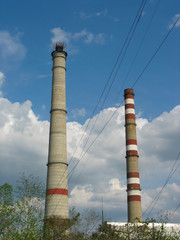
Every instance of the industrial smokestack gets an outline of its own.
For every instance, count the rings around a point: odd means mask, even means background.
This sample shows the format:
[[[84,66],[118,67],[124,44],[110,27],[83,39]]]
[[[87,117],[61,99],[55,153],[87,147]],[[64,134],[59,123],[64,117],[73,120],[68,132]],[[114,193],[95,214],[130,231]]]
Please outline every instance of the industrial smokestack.
[[[47,186],[46,191],[45,214],[45,222],[48,222],[49,219],[54,219],[56,226],[60,225],[64,222],[69,218],[68,207],[68,195],[67,172],[67,154],[66,131],[66,96],[65,92],[66,88],[65,79],[65,72],[66,70],[65,65],[67,54],[63,49],[65,45],[61,44],[56,44],[55,52],[54,50],[52,53],[53,66],[52,71],[52,86],[51,109],[50,113],[51,115],[50,123],[49,144],[48,160],[47,169]]]
[[[125,118],[126,140],[126,156],[127,178],[127,190],[128,212],[128,222],[131,222],[142,221],[141,195],[140,182],[139,178],[138,153],[137,145],[136,128],[135,115],[134,98],[134,94],[133,89],[125,89],[124,91],[125,105]]]

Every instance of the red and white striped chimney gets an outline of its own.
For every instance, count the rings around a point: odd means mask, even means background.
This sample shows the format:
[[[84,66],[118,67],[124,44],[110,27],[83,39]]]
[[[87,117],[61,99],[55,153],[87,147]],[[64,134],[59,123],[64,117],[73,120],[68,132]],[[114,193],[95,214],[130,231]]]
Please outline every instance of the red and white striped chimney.
[[[126,155],[127,177],[127,187],[128,209],[128,222],[142,221],[141,195],[140,182],[139,177],[138,154],[137,143],[136,130],[135,113],[134,98],[134,94],[133,89],[125,89],[124,91],[125,105],[125,118],[126,140]]]

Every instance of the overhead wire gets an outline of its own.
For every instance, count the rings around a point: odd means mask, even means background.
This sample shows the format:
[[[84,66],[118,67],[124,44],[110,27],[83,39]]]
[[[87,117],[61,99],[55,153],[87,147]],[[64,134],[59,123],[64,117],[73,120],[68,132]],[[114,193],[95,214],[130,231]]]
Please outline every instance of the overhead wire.
[[[173,216],[180,206],[180,203],[179,203],[174,210],[169,217],[171,220]]]
[[[147,2],[147,0],[142,0],[142,1],[138,10],[128,33],[121,49],[119,53],[115,63],[111,72],[106,82],[101,94],[93,111],[91,115],[90,120],[86,126],[76,147],[69,161],[69,164],[67,165],[70,165],[78,148],[84,137],[85,133],[88,128],[93,117],[102,98],[111,79],[116,68],[120,58],[125,48],[125,53],[124,51],[123,57],[124,59],[125,54],[127,50],[131,40],[133,36],[138,23],[139,23],[140,19],[142,15],[143,10]],[[101,106],[101,111],[104,105],[106,100],[114,81],[119,69],[121,64],[123,60],[123,58],[118,66],[118,70],[117,70],[113,79],[109,87],[102,105]],[[81,150],[80,158],[81,160],[84,156],[84,154],[83,153],[86,146],[97,121],[97,117],[88,137],[86,141],[82,151]],[[66,171],[64,171],[63,175],[59,181],[57,185],[57,188],[63,181],[63,179],[65,176]],[[72,169],[68,175],[73,174],[72,173],[79,163],[79,160],[78,160],[75,165]],[[128,45],[127,42],[127,40],[128,41]],[[71,175],[70,179],[72,177]],[[130,41],[129,39],[130,37]]]
[[[147,2],[148,1],[143,1],[140,7],[133,23],[124,43],[117,60],[119,60],[120,56],[122,55],[122,57],[112,80],[110,85],[106,94],[103,102],[101,106],[100,111],[102,110],[104,105],[106,101],[110,91],[114,83],[119,70],[121,65],[123,61],[128,48],[131,41],[134,35],[134,33],[136,29],[142,15],[142,12]],[[83,153],[85,150],[85,148],[88,142],[94,128],[98,120],[99,116],[100,115],[97,115],[92,127],[84,145],[80,155],[80,158],[81,160],[84,155]],[[113,72],[114,72],[115,68],[113,68],[113,70],[110,75],[111,77]],[[77,166],[79,162],[79,159],[78,161],[75,166]],[[118,62],[119,61],[116,61],[116,66]],[[88,146],[88,148],[86,150],[90,148]],[[109,77],[108,82],[110,79]],[[125,51],[124,49],[125,47]],[[124,51],[124,53],[122,52]],[[121,54],[123,53],[123,55]]]
[[[133,89],[137,83],[149,66],[159,51],[170,34],[174,28],[177,22],[179,21],[180,17],[180,16],[179,16],[170,29],[157,48],[154,53],[151,57],[150,59],[145,66],[137,78],[134,82],[131,88]],[[117,106],[117,108],[114,112],[110,117],[106,123],[105,123],[103,127],[95,138],[91,143],[84,153],[73,168],[70,173],[72,174],[72,173],[75,169],[79,163],[80,160],[85,156],[87,152],[96,141],[97,139],[101,134],[105,128],[111,120],[112,119],[114,115],[120,107],[122,105],[123,101]]]
[[[171,28],[166,35],[158,47],[155,52],[147,63],[142,71],[139,75],[137,79],[135,81],[132,86],[133,89],[137,83],[142,76],[143,74],[149,66],[152,61],[159,51],[160,49],[163,45],[166,40],[176,25],[180,18],[180,16],[179,16],[172,26]],[[123,101],[122,101],[114,112],[105,124],[99,133],[96,137],[91,143],[82,156],[80,160],[79,160],[71,171],[70,173],[71,175],[68,180],[69,182],[72,176],[72,173],[74,171],[78,164],[81,159],[85,156],[87,152],[96,141],[98,137],[99,137],[105,128],[111,120],[115,114],[122,104]],[[174,174],[174,170],[172,173],[172,175],[170,175],[170,179],[173,174]],[[180,155],[180,153],[179,152],[178,159]],[[179,166],[180,164],[178,164],[178,168]]]
[[[103,127],[99,132],[91,143],[81,157],[73,168],[69,174],[70,176],[68,180],[69,182],[72,176],[73,172],[79,163],[82,159],[87,153],[88,151],[93,145],[97,140],[103,131],[114,116],[120,107],[121,106],[122,106],[123,101],[122,101],[113,113],[108,120],[104,125]]]
[[[146,4],[147,0],[142,0],[142,1],[134,19],[129,31],[126,37],[122,47],[119,53],[115,63],[111,72],[106,82],[101,94],[93,111],[91,115],[90,120],[86,126],[86,127],[73,153],[71,158],[70,159],[69,164],[70,164],[85,134],[85,133],[89,126],[91,121],[101,100],[112,77],[118,63],[121,56],[128,41],[128,45],[125,50],[125,53],[123,54],[123,58],[118,66],[118,70],[117,70],[113,79],[111,83],[105,96],[105,98],[101,106],[100,111],[101,111],[109,94],[110,90],[111,89],[114,82],[116,76],[119,70],[121,64],[123,60],[128,47],[132,38],[134,34],[134,32],[139,22],[142,15],[142,12]],[[97,121],[97,117],[94,123],[89,135],[90,136],[95,125]],[[89,139],[89,137],[88,137],[85,143],[84,148],[86,146]],[[130,35],[130,40],[128,40],[129,38]],[[134,31],[133,28],[134,28],[135,28]],[[132,32],[133,29],[133,34]]]
[[[158,1],[154,10],[151,18],[149,22],[145,32],[142,38],[138,48],[134,57],[132,61],[128,71],[121,86],[120,90],[117,95],[116,98],[117,99],[120,94],[120,93],[122,90],[124,85],[128,78],[134,64],[137,58],[139,53],[144,41],[149,30],[153,20],[155,16],[161,0],[158,0]]]
[[[161,194],[171,178],[176,171],[179,167],[180,165],[180,161],[178,165],[177,164],[178,159],[179,161],[180,156],[180,152],[179,152],[173,165],[164,184],[158,193],[148,206],[144,212],[143,215],[145,215],[145,214],[150,207],[151,205],[151,208],[147,216],[148,219],[151,214],[157,202],[160,197]]]
[[[83,170],[84,172],[85,170],[85,168],[89,160],[89,158],[88,158],[85,163],[81,168],[81,170],[80,170],[78,175],[76,177],[76,181],[81,174]],[[124,157],[125,150],[125,146],[124,144],[124,149],[123,149],[119,152],[118,157],[119,159]],[[73,185],[75,185],[75,183],[73,180]]]
[[[131,88],[134,88],[137,83],[149,66],[163,45],[166,40],[169,36],[172,31],[176,25],[180,18],[180,16],[179,16],[171,27],[170,29],[158,47],[155,52],[150,59],[141,72],[133,84]],[[84,153],[81,157],[81,159],[85,156],[87,152],[93,145],[99,137],[108,124],[111,120],[115,114],[122,104],[123,100],[117,107],[113,114],[112,114],[108,120],[104,125],[98,134],[88,147]],[[68,176],[70,175],[68,182],[69,182],[71,178],[73,173],[77,166],[80,160],[78,160],[78,161],[68,175]]]
[[[166,35],[163,40],[158,47],[155,52],[150,59],[146,65],[143,70],[138,77],[132,86],[133,89],[134,87],[137,83],[148,67],[152,61],[159,51],[160,49],[163,45],[166,40],[169,36],[179,20],[180,20],[180,16],[179,16],[171,27],[167,34]]]
[[[122,91],[123,86],[127,79],[133,66],[138,55],[144,41],[150,27],[154,18],[160,3],[160,0],[158,0],[157,4],[156,5],[155,10],[154,10],[151,18],[146,29],[146,30],[140,43],[137,51],[133,60],[131,64],[128,72],[121,86],[120,90],[117,95],[118,96],[119,96],[121,91]],[[102,104],[100,111],[101,111],[105,103],[107,97],[111,88],[115,78],[119,70],[120,65],[119,65],[115,75],[111,84],[106,95],[103,103]],[[98,115],[95,120],[90,132],[86,141],[84,147],[85,148],[94,128],[99,116],[100,115]],[[145,1],[143,8],[142,6],[141,14],[139,16],[137,23],[138,23],[142,15],[144,7],[145,7],[146,2]],[[81,156],[83,152],[83,149],[80,155]],[[121,64],[123,59],[122,57]],[[125,52],[126,54],[126,50],[127,50],[126,48]],[[129,33],[128,36],[130,35]],[[137,15],[136,16],[137,18]],[[133,23],[134,25],[134,22]],[[123,56],[124,58],[124,55]]]

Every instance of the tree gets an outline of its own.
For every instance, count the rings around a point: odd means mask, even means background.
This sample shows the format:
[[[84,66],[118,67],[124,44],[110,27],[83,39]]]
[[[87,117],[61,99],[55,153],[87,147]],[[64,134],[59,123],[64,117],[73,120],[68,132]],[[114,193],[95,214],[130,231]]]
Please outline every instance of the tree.
[[[81,214],[74,209],[76,208],[72,208],[70,211],[69,216],[70,214],[70,219],[63,222],[60,218],[58,221],[57,217],[55,218],[48,219],[46,224],[45,225],[45,234],[44,238],[47,240],[84,240],[91,239],[92,232],[95,231],[98,225],[100,219],[98,214],[94,211],[89,209],[84,209],[82,213]]]
[[[96,231],[99,223],[100,221],[100,216],[94,210],[90,209],[84,209],[80,215],[80,213],[76,212],[75,208],[72,208],[70,211],[70,219],[74,219],[73,223],[70,229],[70,232],[73,234],[79,235],[85,239],[92,235],[92,233]]]
[[[44,209],[44,187],[40,180],[32,175],[27,177],[22,173],[14,189],[12,188],[14,187],[6,183],[0,187],[0,238],[7,239],[16,239],[20,240],[22,239],[31,240],[40,239],[42,236],[43,219]]]
[[[40,180],[32,175],[27,177],[22,173],[14,188],[10,184],[6,183],[0,187],[0,239],[7,240],[43,240],[44,213],[44,187]],[[115,227],[108,225],[107,222],[103,222],[99,227],[99,229],[95,232],[96,229],[100,220],[99,215],[94,211],[90,209],[85,209],[81,214],[76,211],[74,207],[70,211],[70,219],[64,222],[60,219],[54,218],[48,219],[48,225],[46,225],[44,239],[49,240],[176,240],[180,239],[180,233],[168,233],[165,229],[163,223],[160,228],[154,227],[150,227],[150,223],[155,222],[152,218],[143,223],[126,224],[125,226]]]
[[[6,183],[0,187],[0,239],[8,240],[12,240],[16,239],[21,240],[39,240],[43,238],[44,214],[44,187],[40,180],[32,175],[28,176],[28,177],[23,174],[21,174],[14,187]],[[48,224],[49,224],[46,228],[48,234],[46,234],[46,239],[80,240],[89,239],[92,231],[94,231],[98,223],[99,219],[99,215],[95,211],[88,209],[84,210],[81,215],[73,207],[70,211],[70,219],[62,224],[61,225],[57,224],[58,220],[57,219],[48,219]],[[61,219],[58,221],[62,223]]]
[[[13,219],[11,218],[13,211],[13,207],[12,209],[13,203],[13,190],[12,186],[6,183],[4,185],[0,186],[0,224],[0,236],[2,236],[4,232],[5,233],[9,231],[9,228],[12,224]]]

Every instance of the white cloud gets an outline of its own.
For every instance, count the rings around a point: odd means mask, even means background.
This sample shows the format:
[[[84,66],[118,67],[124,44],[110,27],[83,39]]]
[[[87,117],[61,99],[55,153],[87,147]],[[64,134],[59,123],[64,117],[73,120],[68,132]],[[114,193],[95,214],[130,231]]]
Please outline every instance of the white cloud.
[[[180,27],[180,14],[178,13],[179,14],[175,14],[172,19],[171,22],[168,27],[169,29],[173,27],[174,23],[177,21],[176,25],[174,26],[176,27]],[[179,19],[177,22],[178,17]]]
[[[70,201],[69,203],[74,206],[87,208],[89,206],[89,202],[93,196],[93,190],[92,185],[85,185],[83,186],[75,186],[71,192],[70,194],[71,198],[70,196]]]
[[[103,197],[104,207],[106,209],[115,209],[120,208],[121,211],[125,212],[123,208],[125,207],[126,199],[126,187],[125,185],[121,186],[119,179],[114,179],[114,178],[109,180],[106,187],[103,192],[99,191],[96,190],[94,185],[88,184],[82,186],[78,185],[74,187],[70,194],[69,202],[71,206],[75,206],[82,209],[87,208],[94,208],[99,209],[102,205],[102,199]]]
[[[159,158],[159,160],[163,162],[175,159],[178,152],[180,139],[179,132],[180,134],[180,126],[178,118],[179,115],[180,117],[180,106],[176,106],[175,108],[168,113],[166,112],[163,113],[158,117],[151,122],[146,123],[140,131],[138,130],[138,134],[140,135],[139,140],[139,145],[146,153],[150,157],[154,156],[154,155]]]
[[[94,37],[95,36],[91,33],[87,33],[86,37],[84,41],[87,43],[91,43],[93,41]]]
[[[0,73],[0,86],[1,88],[3,84],[5,79],[5,75],[1,72]]]
[[[81,13],[77,13],[81,16],[79,17],[84,20],[84,19],[88,19],[92,17],[92,15],[90,13],[89,15],[84,12],[79,12]]]
[[[54,36],[51,39],[52,44],[56,43],[57,42],[62,42],[66,44],[68,44],[70,41],[72,37],[71,33],[67,32],[60,28],[55,28],[51,30],[51,34],[52,32]]]
[[[41,107],[44,111],[46,109],[46,105],[43,104]]]
[[[108,14],[108,10],[107,9],[103,9],[105,10],[100,11],[95,14],[96,17],[105,17],[109,19],[114,22],[119,22],[119,19],[116,17],[112,16]]]
[[[85,30],[81,30],[83,31],[76,33],[73,35],[73,39],[77,39],[75,40],[80,39],[82,39],[80,38],[84,39],[85,44],[86,43],[91,43],[94,39],[94,34],[92,34],[92,33]]]
[[[34,114],[31,108],[32,105],[30,101],[27,101],[21,104],[19,103],[12,103],[4,98],[0,98],[0,119],[1,117],[0,129],[1,133],[0,138],[0,149],[1,153],[0,162],[1,162],[0,175],[1,175],[0,180],[1,183],[8,180],[12,183],[19,173],[24,171],[28,173],[34,173],[42,177],[45,173],[45,165],[47,161],[48,133],[49,123],[46,121],[39,121],[37,117]],[[42,169],[39,172],[39,166]]]
[[[0,73],[0,88],[1,89],[3,84],[4,84],[5,79],[5,75],[1,72]],[[1,90],[0,90],[0,98],[3,94]]]
[[[170,183],[172,184],[167,184],[167,186],[162,190],[162,187],[159,187],[155,189],[147,190],[142,192],[142,202],[143,212],[145,212],[145,213],[144,217],[148,217],[150,216],[149,214],[151,210],[153,214],[157,220],[161,217],[161,213],[164,212],[163,216],[164,218],[167,213],[170,215],[172,214],[175,208],[179,203],[180,185],[178,185],[175,183]],[[158,195],[161,190],[161,194],[157,199],[157,203],[156,201],[154,202],[155,197],[158,196]],[[169,216],[170,219],[168,220],[172,221],[171,216]]]
[[[96,35],[92,33],[85,30],[80,31],[82,32],[76,33],[73,35],[74,40],[75,39],[81,39],[81,38],[83,39],[85,43],[89,43],[94,42],[97,44],[103,44],[104,42],[104,38],[105,40],[104,34],[101,33]]]
[[[86,30],[82,30],[82,31],[74,34],[73,37],[74,39],[78,39],[88,35],[88,32]]]
[[[102,206],[101,201],[103,197],[105,215],[114,220],[124,221],[127,219],[126,192],[125,136],[124,121],[124,108],[121,106],[93,146],[80,161],[69,183],[70,204],[80,209],[88,206],[100,211]],[[40,176],[45,180],[48,145],[49,122],[39,120],[32,110],[32,105],[30,101],[22,103],[12,103],[4,98],[0,98],[0,150],[1,154],[0,159],[1,164],[0,173],[0,183],[2,184],[6,181],[13,182],[18,177],[18,173],[24,171],[28,173],[33,173]],[[144,211],[162,187],[168,175],[179,150],[180,134],[180,106],[177,106],[169,112],[163,113],[151,122],[144,118],[137,119],[137,133],[138,139],[140,171],[142,194],[142,204]],[[84,132],[89,121],[88,119],[83,126],[76,122],[67,122],[67,129],[68,151],[68,159],[70,159],[83,134],[84,138],[77,151],[74,155],[69,166],[69,172],[81,155],[85,143],[91,130],[89,129]],[[180,191],[179,175],[177,170],[163,191],[159,200],[155,206],[152,217],[156,217],[161,209],[166,209],[172,213],[178,204]],[[98,115],[98,120],[85,150],[97,135],[116,108],[110,108],[102,110]],[[178,209],[172,220],[173,221],[179,221],[180,212]],[[91,128],[96,117],[95,115],[90,124]]]
[[[82,20],[86,20],[98,18],[105,18],[110,20],[114,22],[119,22],[119,19],[108,14],[108,10],[106,9],[99,11],[95,13],[89,14],[88,14],[84,12],[75,12],[74,14],[78,15]]]
[[[83,108],[79,109],[74,109],[71,111],[72,115],[72,118],[76,119],[78,117],[84,117],[86,113],[86,110]]]
[[[45,74],[43,75],[39,75],[36,77],[41,79],[42,78],[46,78],[49,77],[47,78],[51,77],[51,74]]]
[[[103,44],[105,39],[105,38],[104,34],[100,33],[102,34],[98,34],[95,38],[95,42],[98,44]]]
[[[108,10],[106,9],[104,10],[103,10],[99,12],[98,12],[95,14],[97,17],[104,16],[102,17],[107,16],[108,12]]]
[[[116,215],[116,219],[126,219],[126,193],[125,189],[126,175],[125,157],[124,112],[123,107],[118,110],[113,119],[96,142],[91,150],[87,152],[84,158],[80,161],[70,184],[71,189],[75,188],[77,183],[82,190],[86,185],[90,184],[93,188],[91,197],[88,201],[90,205],[101,206],[101,197],[104,196],[104,203],[107,213],[111,214],[114,207],[119,214],[119,218]],[[173,110],[162,114],[151,122],[146,119],[141,118],[137,119],[137,127],[138,143],[140,159],[140,170],[142,193],[142,199],[143,211],[149,205],[157,193],[159,189],[164,183],[168,175],[173,162],[179,150],[180,134],[180,106],[176,106]],[[179,185],[175,183],[179,178],[177,172],[170,181],[176,181],[169,185],[168,190],[164,190],[159,202],[157,202],[153,216],[157,218],[157,215],[163,207],[171,212],[176,207],[177,201],[170,204],[172,196],[178,199],[178,193],[172,185],[175,184],[179,190]],[[90,140],[85,149],[86,150],[89,145],[97,135],[100,130],[108,119],[110,115],[114,112],[115,108],[110,108],[102,111],[98,116],[98,120],[90,138]],[[75,123],[68,123],[68,146],[76,145],[75,142],[78,143],[89,120],[83,126],[79,124],[75,126],[76,132],[71,131]],[[74,157],[74,162],[82,156],[83,143],[85,143],[89,134],[90,130],[87,130],[84,134],[84,140],[80,145],[78,151]],[[73,152],[70,146],[68,155]],[[95,120],[95,116],[90,125],[92,126]],[[114,211],[113,216],[117,214]],[[72,198],[71,202],[73,202],[73,195]],[[83,204],[88,205],[87,202]],[[76,139],[76,133],[78,134]],[[176,215],[176,221],[178,219]],[[123,198],[121,202],[121,197]]]
[[[55,28],[51,30],[51,32],[53,35],[53,37],[51,39],[51,43],[54,44],[57,42],[61,42],[65,43],[65,44],[70,51],[71,54],[74,54],[78,52],[78,51],[75,46],[74,48],[74,43],[72,42],[76,42],[80,40],[81,40],[85,43],[89,44],[90,43],[103,44],[105,39],[104,34],[100,33],[99,34],[95,34],[84,29],[82,31],[73,33],[65,31],[59,27],[60,28]]]
[[[26,54],[26,49],[24,45],[21,42],[20,38],[21,34],[19,33],[13,36],[7,31],[0,31],[0,58],[4,60],[2,61],[11,65],[14,64],[15,64],[24,59]]]
[[[126,186],[124,185],[125,186],[121,186],[121,183],[118,178],[114,178],[109,181],[110,187],[112,190],[117,191],[126,190]]]

